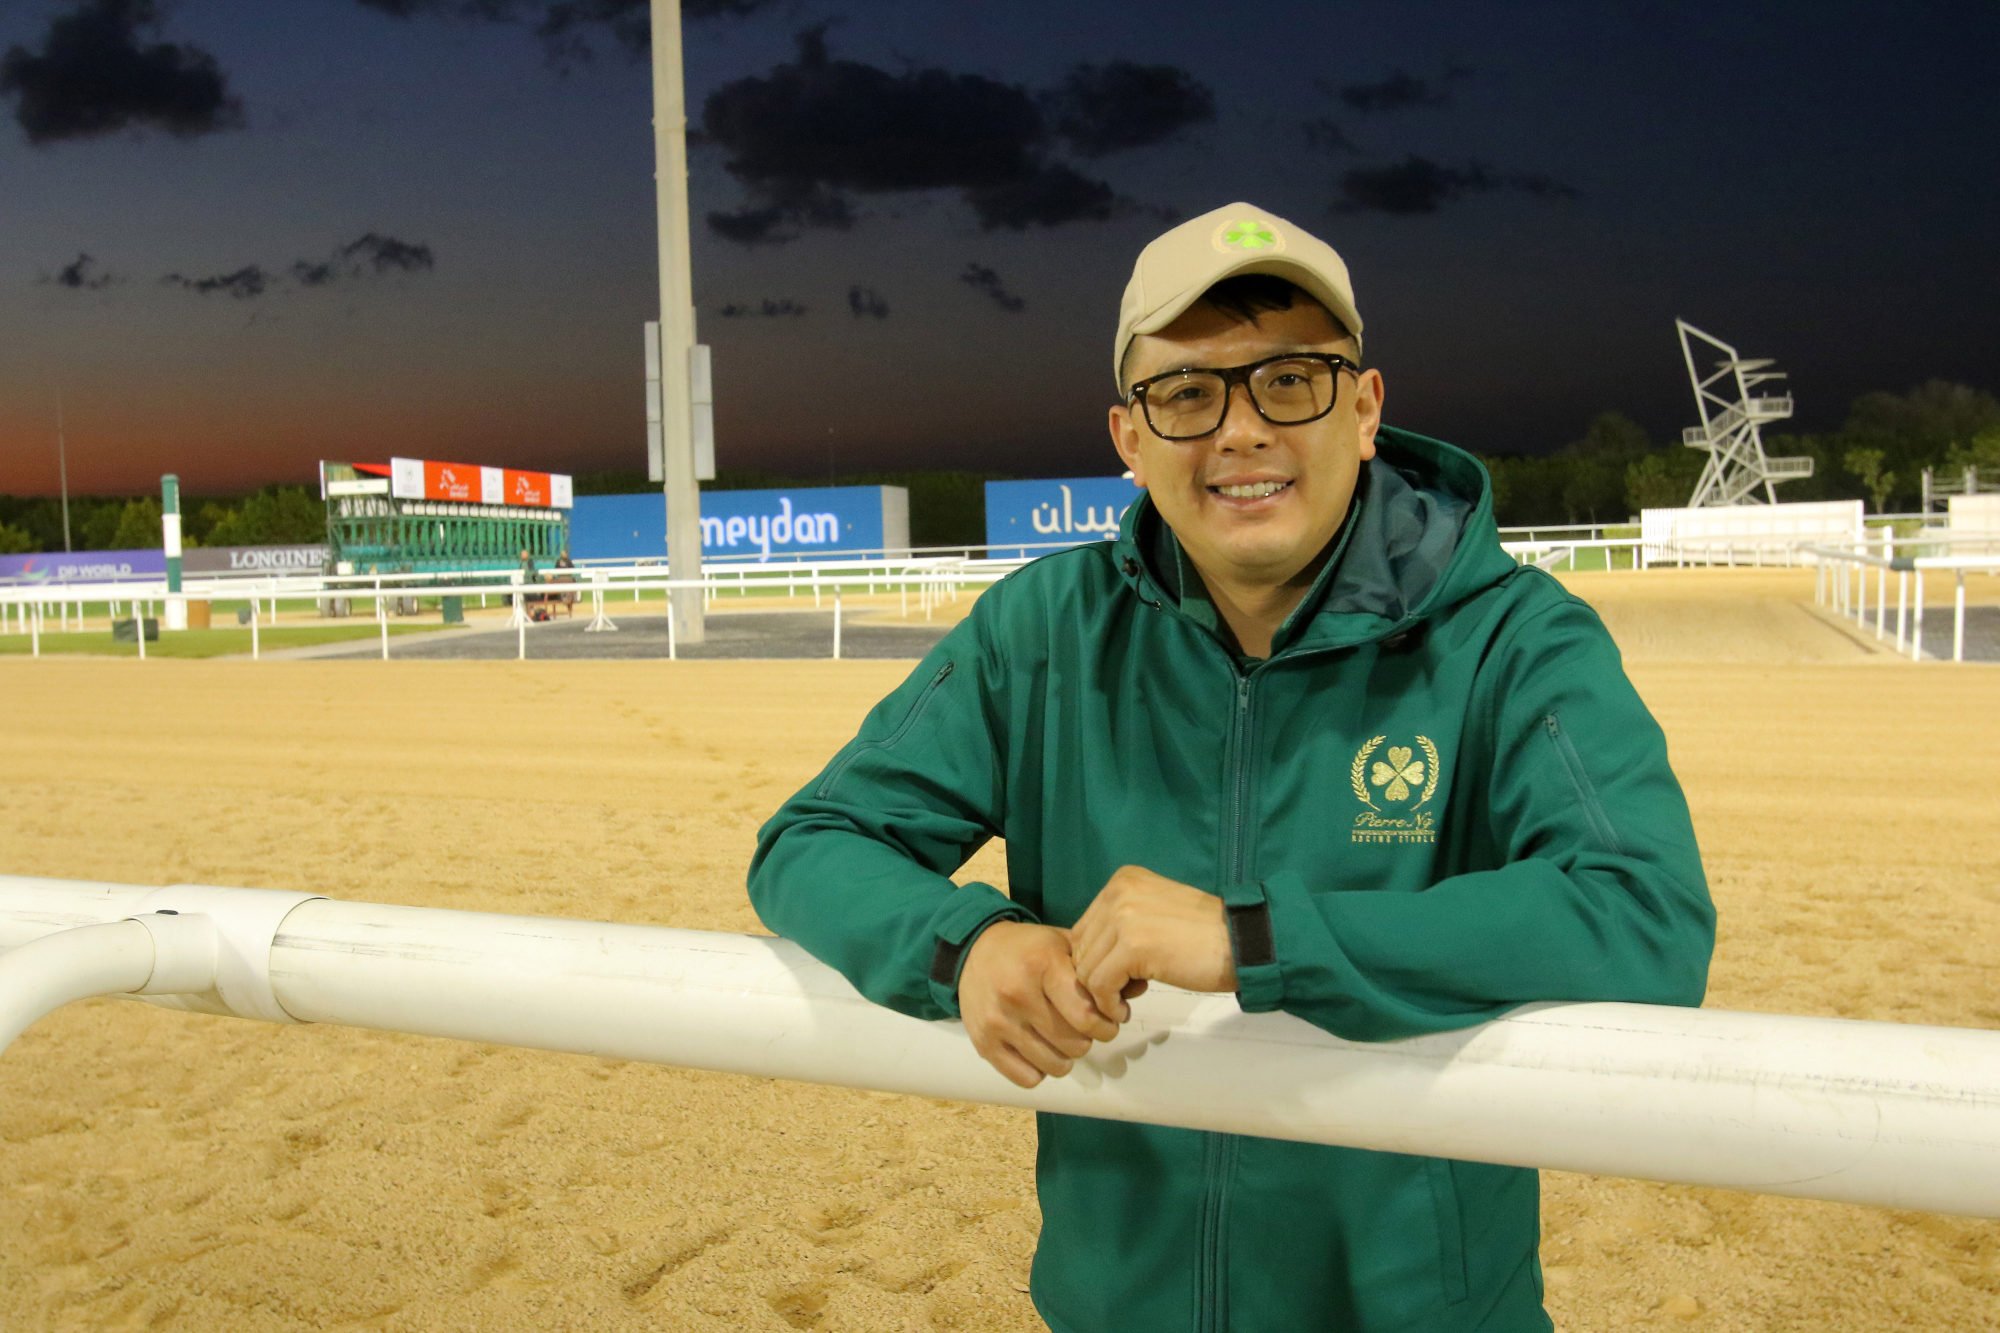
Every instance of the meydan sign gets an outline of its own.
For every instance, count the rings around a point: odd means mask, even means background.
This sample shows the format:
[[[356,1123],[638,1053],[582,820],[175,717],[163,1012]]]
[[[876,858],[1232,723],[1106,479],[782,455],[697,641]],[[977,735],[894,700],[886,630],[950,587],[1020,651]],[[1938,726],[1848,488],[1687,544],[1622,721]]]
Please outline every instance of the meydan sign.
[[[902,554],[909,550],[908,490],[900,487],[856,486],[778,490],[704,490],[699,500],[704,559],[734,557],[758,560],[843,553]],[[665,553],[665,513],[660,492],[578,497],[571,521],[571,552],[577,559],[657,558]]]

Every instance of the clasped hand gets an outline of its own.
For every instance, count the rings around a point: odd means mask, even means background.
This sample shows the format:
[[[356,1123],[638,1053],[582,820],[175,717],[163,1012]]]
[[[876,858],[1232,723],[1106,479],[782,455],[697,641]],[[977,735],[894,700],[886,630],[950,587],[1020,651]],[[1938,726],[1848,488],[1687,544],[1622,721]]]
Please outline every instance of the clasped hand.
[[[1095,1041],[1110,1041],[1130,1015],[1130,1002],[1155,980],[1197,992],[1229,992],[1237,986],[1223,903],[1216,896],[1134,865],[1117,870],[1073,928],[1065,929],[1015,921],[998,921],[979,934],[959,973],[960,1016],[979,1054],[1017,1086],[1034,1087],[1046,1076],[1067,1074]]]

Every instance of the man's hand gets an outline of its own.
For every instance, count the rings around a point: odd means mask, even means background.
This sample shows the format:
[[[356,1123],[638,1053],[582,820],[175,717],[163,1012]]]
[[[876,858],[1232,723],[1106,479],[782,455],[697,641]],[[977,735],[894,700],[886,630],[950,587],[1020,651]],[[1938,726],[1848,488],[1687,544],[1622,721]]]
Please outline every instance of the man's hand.
[[[1122,1003],[1152,979],[1197,992],[1233,992],[1238,984],[1224,905],[1219,897],[1137,866],[1124,866],[1114,874],[1069,934],[1076,973],[1101,1012],[1129,1019],[1129,1005]]]
[[[1099,1009],[1077,979],[1067,931],[1037,924],[1002,920],[987,927],[975,940],[961,968],[958,990],[961,1017],[978,1053],[1018,1087],[1033,1088],[1047,1075],[1063,1076],[1095,1041],[1110,1041],[1119,1027]]]

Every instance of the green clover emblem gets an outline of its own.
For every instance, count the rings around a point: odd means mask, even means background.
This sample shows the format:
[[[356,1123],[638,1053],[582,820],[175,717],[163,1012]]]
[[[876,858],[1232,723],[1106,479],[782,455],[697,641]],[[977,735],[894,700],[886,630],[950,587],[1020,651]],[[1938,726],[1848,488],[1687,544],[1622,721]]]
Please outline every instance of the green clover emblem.
[[[1278,243],[1274,233],[1259,220],[1245,220],[1232,223],[1222,238],[1224,244],[1232,248],[1251,250],[1270,248]]]

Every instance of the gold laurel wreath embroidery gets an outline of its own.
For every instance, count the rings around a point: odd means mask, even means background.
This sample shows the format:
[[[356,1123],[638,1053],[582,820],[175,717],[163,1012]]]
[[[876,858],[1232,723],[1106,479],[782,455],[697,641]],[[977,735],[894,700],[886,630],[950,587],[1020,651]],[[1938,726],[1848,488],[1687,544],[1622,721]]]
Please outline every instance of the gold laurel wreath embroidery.
[[[1440,771],[1440,760],[1438,750],[1430,739],[1420,733],[1416,738],[1428,761],[1428,780],[1416,805],[1410,808],[1414,810],[1430,800],[1438,786]]]
[[[1351,767],[1350,776],[1352,790],[1358,799],[1370,809],[1379,812],[1379,808],[1369,797],[1365,781],[1365,768],[1367,760],[1372,754],[1386,739],[1386,735],[1377,735],[1369,740],[1357,753]]]

